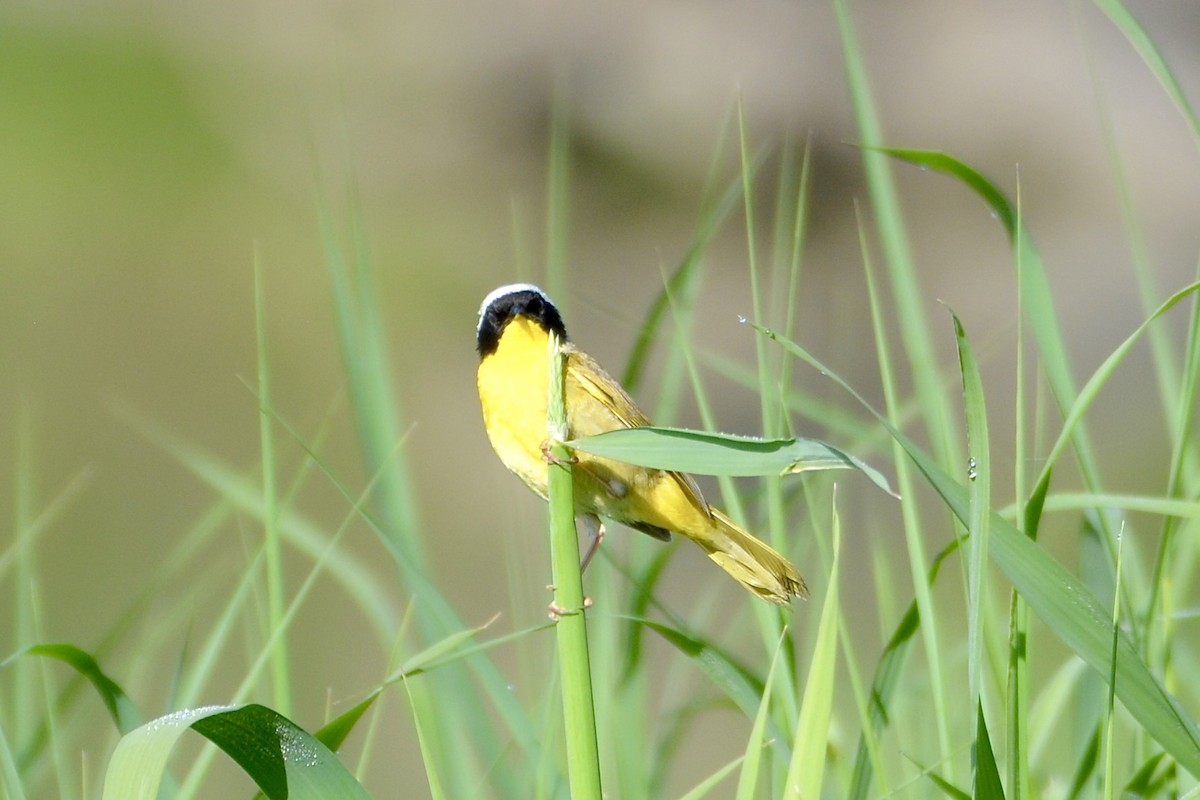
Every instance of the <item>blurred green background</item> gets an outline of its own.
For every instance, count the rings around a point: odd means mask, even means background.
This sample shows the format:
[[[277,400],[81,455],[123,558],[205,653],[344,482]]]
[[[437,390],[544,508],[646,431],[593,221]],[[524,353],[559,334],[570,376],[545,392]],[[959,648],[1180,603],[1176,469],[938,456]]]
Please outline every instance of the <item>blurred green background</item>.
[[[617,373],[664,275],[684,256],[701,211],[706,176],[717,157],[722,181],[736,177],[736,153],[719,145],[733,105],[742,98],[752,141],[773,163],[811,137],[812,201],[798,339],[874,396],[875,356],[868,331],[854,201],[868,214],[833,11],[822,3],[150,3],[7,3],[0,7],[0,454],[0,519],[14,520],[18,462],[28,457],[36,513],[84,469],[88,481],[39,544],[43,638],[93,647],[113,627],[181,533],[212,505],[213,495],[114,411],[155,422],[253,474],[260,450],[255,377],[254,252],[263,264],[275,408],[306,437],[329,425],[320,456],[350,487],[366,484],[346,404],[317,207],[362,224],[383,300],[406,447],[421,495],[420,517],[442,587],[468,621],[514,608],[502,562],[526,562],[531,587],[511,628],[534,624],[549,564],[537,501],[493,460],[475,399],[473,336],[478,301],[499,283],[542,277],[549,122],[558,92],[571,134],[569,288],[560,301],[573,338]],[[853,11],[889,144],[955,153],[1017,195],[1048,267],[1081,379],[1141,320],[1114,165],[1120,164],[1160,290],[1174,290],[1192,277],[1200,232],[1200,162],[1181,118],[1132,50],[1096,10],[1081,3],[855,3]],[[999,429],[1006,428],[1016,300],[1003,229],[961,185],[917,170],[896,167],[929,305],[944,300],[963,318],[986,359]],[[315,647],[297,690],[316,720],[326,689],[334,700],[351,696],[383,675],[387,663],[350,602],[326,587],[299,619],[293,641],[370,642],[355,665]],[[750,364],[754,341],[736,317],[750,311],[744,235],[736,218],[709,249],[699,343]],[[1128,412],[1151,374],[1143,359],[1128,366],[1092,412],[1106,429],[1114,480],[1132,491],[1152,486],[1168,447]],[[1189,3],[1130,3],[1192,98],[1200,96],[1200,11]],[[722,428],[750,434],[759,428],[757,399],[731,382],[712,378]],[[312,480],[297,505],[333,529],[348,507],[325,481]],[[666,584],[684,594],[697,574],[719,582],[700,552],[679,550]],[[361,525],[344,540],[392,578],[383,549]],[[244,552],[230,546],[211,555],[236,575],[258,531],[243,519]],[[281,471],[284,486],[304,453],[287,441]],[[0,609],[28,589],[2,586]],[[797,378],[834,398],[815,374]],[[1106,151],[1106,125],[1120,159]],[[947,319],[943,351],[954,353]],[[770,165],[761,192],[771,201]]]

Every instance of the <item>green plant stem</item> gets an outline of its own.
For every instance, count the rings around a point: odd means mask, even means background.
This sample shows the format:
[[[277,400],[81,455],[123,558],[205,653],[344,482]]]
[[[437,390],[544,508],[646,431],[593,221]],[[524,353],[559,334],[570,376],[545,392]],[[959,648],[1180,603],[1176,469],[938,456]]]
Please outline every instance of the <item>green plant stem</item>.
[[[565,357],[560,349],[558,338],[552,335],[550,339],[549,443],[551,456],[556,460],[549,467],[548,490],[550,510],[552,571],[557,622],[557,645],[562,678],[563,706],[570,794],[573,800],[600,800],[601,786],[597,739],[579,550],[575,522],[571,452],[563,443],[568,439],[564,394]]]
[[[270,636],[275,638],[271,653],[271,674],[275,708],[286,716],[291,714],[291,699],[290,676],[286,630],[282,626],[285,605],[281,539],[279,527],[279,513],[272,426],[272,416],[266,342],[265,297],[261,260],[256,246],[254,260],[254,270],[256,313],[256,335],[258,362],[258,390],[260,418],[260,442],[262,454],[263,506],[267,576],[267,591]]]

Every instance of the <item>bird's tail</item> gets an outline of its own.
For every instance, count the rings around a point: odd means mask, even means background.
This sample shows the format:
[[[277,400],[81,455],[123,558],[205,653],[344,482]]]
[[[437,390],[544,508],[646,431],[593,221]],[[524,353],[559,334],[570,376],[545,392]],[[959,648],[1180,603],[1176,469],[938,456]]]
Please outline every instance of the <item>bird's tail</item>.
[[[712,541],[697,541],[707,552],[710,558],[734,578],[760,597],[781,605],[788,603],[791,596],[807,597],[808,591],[801,574],[785,557],[734,522],[720,510],[710,506],[716,535]]]

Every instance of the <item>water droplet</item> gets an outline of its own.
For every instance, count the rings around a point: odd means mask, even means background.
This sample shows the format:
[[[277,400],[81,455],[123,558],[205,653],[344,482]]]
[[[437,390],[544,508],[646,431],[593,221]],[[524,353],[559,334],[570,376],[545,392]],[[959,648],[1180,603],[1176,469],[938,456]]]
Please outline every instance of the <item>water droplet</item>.
[[[977,463],[973,456],[968,459],[968,469],[967,476],[970,482],[976,481],[978,474]]]
[[[305,741],[301,734],[289,725],[284,723],[279,723],[276,728],[276,733],[279,738],[281,751],[286,761],[299,766],[314,768],[319,765],[321,760],[319,752],[309,743]]]
[[[744,324],[746,324],[748,321],[746,317],[741,315],[738,315],[738,319],[739,323]]]

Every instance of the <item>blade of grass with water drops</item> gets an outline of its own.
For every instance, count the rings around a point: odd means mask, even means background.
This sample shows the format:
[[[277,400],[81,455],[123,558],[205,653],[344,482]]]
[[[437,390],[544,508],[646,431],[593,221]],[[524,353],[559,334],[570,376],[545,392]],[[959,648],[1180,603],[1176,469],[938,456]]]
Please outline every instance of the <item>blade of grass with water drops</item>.
[[[857,469],[884,491],[896,495],[887,480],[880,472],[859,459],[827,443],[814,439],[768,439],[663,427],[641,427],[612,431],[568,442],[572,448],[615,460],[652,468],[699,474],[735,477],[784,475],[832,469]]]

